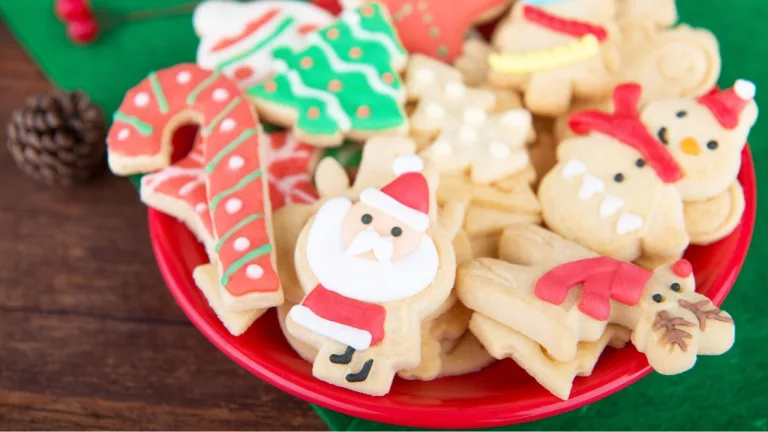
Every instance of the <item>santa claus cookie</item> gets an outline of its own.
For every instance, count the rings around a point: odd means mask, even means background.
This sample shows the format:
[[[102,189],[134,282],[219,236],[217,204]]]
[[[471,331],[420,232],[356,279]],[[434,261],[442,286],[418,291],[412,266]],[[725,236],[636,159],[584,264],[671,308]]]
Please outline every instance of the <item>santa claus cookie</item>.
[[[273,123],[293,128],[297,137],[316,146],[333,147],[341,145],[345,136],[361,141],[376,135],[403,133],[407,131],[407,122],[403,110],[405,91],[397,73],[406,65],[407,53],[400,43],[391,25],[388,13],[382,5],[372,2],[355,9],[344,12],[335,23],[318,30],[307,37],[306,47],[298,51],[285,46],[274,50],[272,64],[277,73],[272,79],[250,88],[248,93],[261,113]]]
[[[149,172],[165,168],[169,165],[172,151],[171,139],[178,126],[199,123],[202,137],[202,164],[205,175],[186,182],[176,192],[182,200],[205,185],[205,202],[196,201],[193,210],[199,213],[209,212],[213,246],[208,249],[217,265],[222,303],[231,311],[259,309],[282,303],[282,294],[272,260],[271,213],[267,184],[263,177],[261,149],[263,134],[259,120],[236,84],[221,74],[203,70],[196,65],[182,64],[154,73],[128,92],[115,115],[107,140],[110,167],[114,173],[121,175]],[[199,152],[190,157],[200,158]]]
[[[615,0],[556,0],[552,1],[522,1],[515,5],[507,18],[500,23],[493,36],[493,43],[499,52],[490,55],[489,60],[490,69],[489,82],[496,85],[518,89],[524,93],[526,107],[536,115],[557,116],[567,112],[573,100],[583,99],[600,100],[610,93],[610,73],[618,67],[614,39],[617,33],[614,22],[615,12]]]
[[[698,98],[671,98],[652,102],[643,110],[641,118],[648,129],[664,146],[685,173],[675,184],[686,204],[686,222],[694,244],[708,244],[726,236],[739,224],[744,207],[743,193],[736,179],[741,166],[741,154],[751,129],[757,120],[758,108],[754,100],[756,89],[753,83],[739,79],[732,88],[723,91],[716,89]]]
[[[363,190],[357,202],[342,197],[326,201],[313,219],[308,222],[299,238],[295,258],[299,280],[307,295],[300,304],[292,308],[286,321],[287,330],[299,339],[317,348],[318,354],[313,363],[313,375],[326,382],[371,395],[387,394],[397,371],[417,366],[420,362],[420,326],[447,298],[453,285],[455,274],[455,255],[450,239],[429,216],[429,186],[420,170],[424,167],[421,159],[412,155],[399,158],[394,163],[395,179],[380,189],[372,188]]]
[[[197,5],[193,17],[194,28],[200,39],[197,54],[197,64],[206,69],[220,71],[234,80],[243,88],[247,88],[267,78],[275,72],[272,63],[272,51],[276,48],[284,46],[296,49],[304,46],[307,35],[317,29],[330,24],[334,18],[330,13],[312,4],[299,1],[281,0],[254,1],[246,3],[228,0],[207,0]]]
[[[631,342],[638,350],[646,355],[651,366],[662,374],[678,374],[693,367],[698,355],[718,355],[727,352],[734,342],[735,325],[729,314],[719,309],[706,297],[696,292],[691,264],[683,260],[650,271],[629,263],[598,255],[556,236],[551,237],[530,247],[529,251],[543,245],[546,251],[536,251],[539,257],[559,248],[574,251],[573,256],[563,263],[545,263],[533,265],[521,265],[485,258],[462,265],[457,275],[457,293],[464,304],[475,312],[469,327],[491,354],[498,358],[511,357],[549,389],[562,398],[567,398],[573,378],[590,370],[602,349],[617,338],[612,325],[624,326],[631,331]]]
[[[640,120],[637,105],[642,90],[637,85],[624,85],[616,88],[614,95],[615,112],[611,114],[594,111],[587,111],[573,115],[570,120],[571,129],[582,136],[565,141],[558,146],[558,164],[543,178],[538,191],[544,220],[549,228],[565,237],[597,252],[620,260],[633,261],[639,258],[655,263],[675,260],[681,256],[689,242],[684,223],[682,199],[675,184],[683,177],[683,171],[662,142],[648,132]]]

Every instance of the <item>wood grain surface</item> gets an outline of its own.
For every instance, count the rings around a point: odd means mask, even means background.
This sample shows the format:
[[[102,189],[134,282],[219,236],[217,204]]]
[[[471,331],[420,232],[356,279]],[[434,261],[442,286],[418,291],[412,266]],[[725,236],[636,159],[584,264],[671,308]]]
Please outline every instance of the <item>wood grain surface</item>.
[[[129,429],[158,430],[176,429],[199,430],[244,429],[326,429],[309,405],[263,382],[243,370],[219,352],[189,323],[166,289],[156,267],[147,234],[146,211],[129,182],[106,173],[85,186],[69,189],[49,188],[26,178],[16,167],[5,147],[5,132],[3,127],[0,152],[0,429]],[[27,96],[49,90],[50,84],[0,22],[0,122],[4,126],[15,108],[21,105]]]

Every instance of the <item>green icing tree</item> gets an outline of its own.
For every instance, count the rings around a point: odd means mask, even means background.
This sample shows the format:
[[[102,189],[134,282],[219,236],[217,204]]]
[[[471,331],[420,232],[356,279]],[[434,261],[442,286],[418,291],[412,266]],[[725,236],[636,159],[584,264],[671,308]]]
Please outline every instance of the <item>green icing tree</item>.
[[[406,52],[400,43],[383,6],[377,3],[370,3],[342,15],[336,23],[309,35],[307,48],[295,53],[290,48],[280,47],[273,52],[277,74],[270,80],[250,88],[247,93],[256,100],[297,111],[298,117],[295,127],[305,133],[312,135],[332,135],[349,131],[370,132],[398,128],[407,121],[402,106],[405,100],[404,88],[397,73],[406,62]]]

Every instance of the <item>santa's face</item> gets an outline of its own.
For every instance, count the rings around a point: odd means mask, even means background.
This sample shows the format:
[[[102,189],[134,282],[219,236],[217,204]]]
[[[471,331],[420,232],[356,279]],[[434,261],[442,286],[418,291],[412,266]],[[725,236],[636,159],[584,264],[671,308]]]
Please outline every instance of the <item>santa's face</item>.
[[[651,134],[664,144],[682,169],[684,177],[675,184],[685,200],[703,200],[725,191],[736,178],[741,165],[741,152],[745,144],[749,129],[754,122],[747,119],[751,110],[756,108],[748,106],[742,116],[743,121],[748,123],[747,128],[741,125],[733,130],[723,128],[711,112],[704,106],[691,99],[667,99],[649,104],[643,111],[641,118]]]
[[[346,198],[336,198],[325,203],[316,215],[307,239],[306,256],[311,269],[321,284],[327,289],[357,300],[379,303],[400,300],[417,294],[429,286],[436,276],[439,263],[437,249],[432,239],[426,233],[416,231],[396,219],[367,204],[360,202],[354,204]]]

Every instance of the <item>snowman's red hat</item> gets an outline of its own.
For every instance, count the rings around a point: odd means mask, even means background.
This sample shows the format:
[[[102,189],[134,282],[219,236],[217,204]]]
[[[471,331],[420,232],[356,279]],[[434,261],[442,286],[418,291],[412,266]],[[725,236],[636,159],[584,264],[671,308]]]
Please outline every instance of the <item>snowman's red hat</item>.
[[[361,201],[401,221],[414,230],[421,232],[425,231],[429,225],[429,190],[427,182],[421,171],[423,167],[423,160],[418,155],[401,155],[394,161],[393,170],[397,176],[395,179],[381,189],[370,188],[363,191],[360,196]]]
[[[751,101],[753,101],[756,93],[756,85],[750,81],[740,79],[735,82],[733,87],[724,91],[716,88],[707,94],[698,99],[698,103],[706,107],[712,113],[723,128],[730,129],[734,129],[738,126],[740,114]]]
[[[640,85],[632,83],[619,85],[614,90],[613,97],[615,113],[611,114],[599,111],[585,111],[574,114],[569,119],[569,126],[576,134],[585,134],[589,132],[597,132],[614,138],[620,142],[637,150],[654,170],[659,178],[666,183],[672,183],[682,178],[682,170],[663,144],[650,134],[645,126],[641,121],[637,107],[643,90]]]

